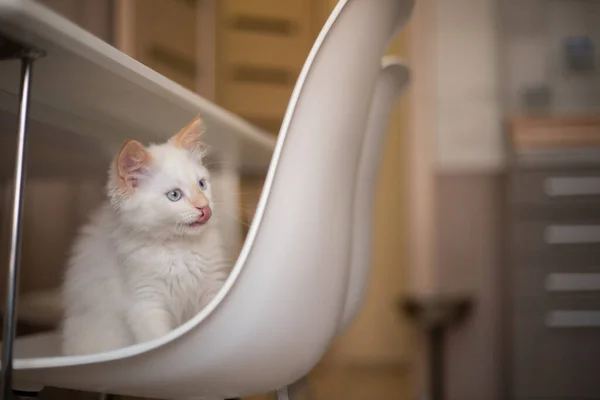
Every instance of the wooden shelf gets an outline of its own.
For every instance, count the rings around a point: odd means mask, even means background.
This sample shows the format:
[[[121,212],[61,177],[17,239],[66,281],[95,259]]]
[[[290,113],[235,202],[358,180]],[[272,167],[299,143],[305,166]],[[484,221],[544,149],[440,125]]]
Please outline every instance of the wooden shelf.
[[[587,147],[600,147],[600,116],[541,116],[539,117],[534,116],[530,117],[521,117],[513,118],[510,122],[510,136],[513,148],[516,151],[554,150],[580,148]]]

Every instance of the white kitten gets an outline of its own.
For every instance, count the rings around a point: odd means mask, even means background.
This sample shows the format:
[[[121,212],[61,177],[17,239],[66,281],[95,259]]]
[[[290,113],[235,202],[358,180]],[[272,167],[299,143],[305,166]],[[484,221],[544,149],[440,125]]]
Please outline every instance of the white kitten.
[[[200,138],[202,131],[201,121],[198,117],[166,143],[145,148],[138,141],[129,141],[124,144],[111,167],[107,187],[108,200],[81,231],[75,242],[63,285],[64,319],[62,328],[63,352],[70,355],[102,352],[154,339],[166,334],[195,315],[211,300],[221,287],[229,272],[215,218],[211,218],[213,205],[207,170],[202,164]]]

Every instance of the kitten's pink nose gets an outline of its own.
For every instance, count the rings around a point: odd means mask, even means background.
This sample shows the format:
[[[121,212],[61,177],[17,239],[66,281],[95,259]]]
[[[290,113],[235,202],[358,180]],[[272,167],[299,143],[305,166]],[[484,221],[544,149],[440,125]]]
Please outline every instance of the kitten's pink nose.
[[[206,222],[210,219],[212,215],[212,211],[209,205],[201,207],[197,207],[197,208],[200,212],[199,222],[201,223],[205,223]]]

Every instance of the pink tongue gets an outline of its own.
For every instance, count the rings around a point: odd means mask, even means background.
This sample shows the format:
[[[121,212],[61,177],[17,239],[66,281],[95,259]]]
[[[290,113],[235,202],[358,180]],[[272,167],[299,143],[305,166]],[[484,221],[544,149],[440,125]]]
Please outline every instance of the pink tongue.
[[[203,223],[208,221],[211,218],[212,214],[210,207],[207,207],[202,210],[201,215],[199,221]]]

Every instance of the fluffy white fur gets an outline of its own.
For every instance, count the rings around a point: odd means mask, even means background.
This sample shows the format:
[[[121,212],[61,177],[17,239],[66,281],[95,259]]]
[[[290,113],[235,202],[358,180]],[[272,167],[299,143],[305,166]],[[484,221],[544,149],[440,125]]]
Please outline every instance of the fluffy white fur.
[[[199,312],[217,293],[231,269],[226,260],[215,218],[210,217],[213,205],[207,170],[202,164],[200,138],[202,130],[201,121],[197,118],[166,143],[145,148],[139,142],[131,141],[125,143],[111,167],[107,187],[108,200],[92,217],[90,221],[80,232],[74,244],[63,285],[64,319],[62,328],[63,352],[70,355],[97,353],[127,346],[161,337]],[[176,202],[166,194],[176,189],[183,195]]]

